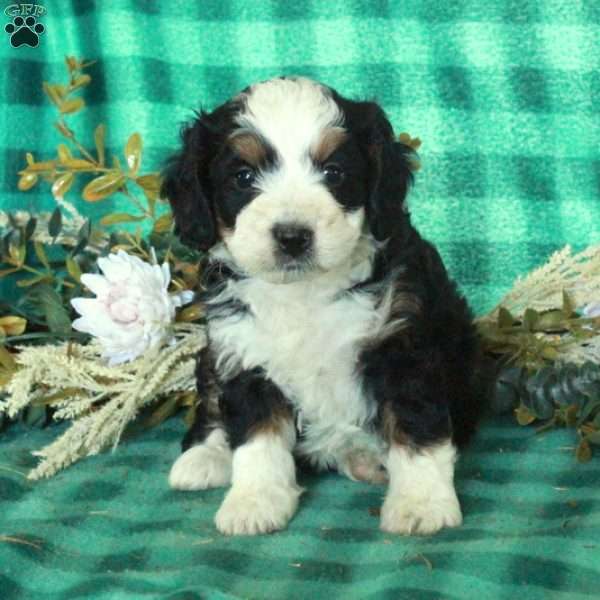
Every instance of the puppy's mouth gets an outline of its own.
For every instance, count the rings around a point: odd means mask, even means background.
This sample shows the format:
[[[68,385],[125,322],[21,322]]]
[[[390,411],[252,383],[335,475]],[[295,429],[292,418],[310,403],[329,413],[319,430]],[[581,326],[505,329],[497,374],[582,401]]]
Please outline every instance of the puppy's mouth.
[[[296,258],[277,256],[273,267],[268,270],[262,271],[258,276],[272,283],[277,283],[286,284],[309,279],[322,272],[317,263],[309,257],[300,258]]]
[[[308,277],[317,270],[317,266],[313,260],[309,258],[299,258],[281,257],[277,262],[277,269],[280,273],[282,278],[282,282],[296,281]]]

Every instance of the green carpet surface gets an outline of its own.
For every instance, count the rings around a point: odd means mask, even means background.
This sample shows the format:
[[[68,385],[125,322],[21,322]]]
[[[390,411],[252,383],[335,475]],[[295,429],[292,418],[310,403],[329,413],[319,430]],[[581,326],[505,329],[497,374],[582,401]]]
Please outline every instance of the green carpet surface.
[[[13,470],[24,472],[34,463],[28,451],[50,441],[57,430],[11,429],[0,448],[0,533],[14,541],[0,540],[0,598],[40,598],[242,598],[296,599],[325,597],[354,599],[371,598],[408,599],[523,598],[528,600],[597,598],[600,587],[600,463],[574,464],[571,433],[560,431],[536,436],[531,429],[517,429],[510,418],[485,425],[470,450],[463,454],[457,469],[457,488],[466,518],[462,527],[427,538],[396,537],[379,531],[377,514],[385,487],[353,482],[335,474],[299,477],[306,490],[296,516],[284,532],[252,538],[221,537],[212,521],[225,490],[179,492],[168,489],[166,477],[171,464],[178,454],[183,426],[177,419],[121,445],[115,453],[89,458],[46,482],[30,483]]]
[[[94,81],[84,95],[88,108],[68,121],[91,148],[93,127],[106,122],[108,151],[122,156],[125,140],[136,130],[144,139],[143,171],[155,170],[176,146],[179,125],[201,107],[211,109],[250,83],[286,73],[317,78],[350,98],[377,99],[397,130],[422,138],[422,165],[409,201],[416,225],[439,248],[447,266],[478,313],[490,308],[520,275],[546,260],[549,254],[569,242],[578,249],[600,241],[600,3],[596,0],[317,1],[271,2],[255,0],[185,1],[47,1],[39,47],[12,47],[2,25],[0,45],[0,209],[46,210],[55,207],[47,186],[19,193],[16,174],[29,150],[40,160],[52,157],[60,138],[52,126],[56,114],[41,92],[41,81],[63,81],[65,54],[98,60],[89,70]],[[30,454],[63,431],[55,426],[42,431],[13,428],[0,434],[0,598],[411,598],[571,599],[600,597],[600,458],[581,466],[572,458],[573,434],[560,431],[537,436],[508,419],[489,422],[461,460],[456,479],[465,514],[464,526],[429,539],[394,538],[378,532],[377,512],[384,489],[354,483],[332,474],[308,479],[300,511],[285,532],[252,539],[220,538],[211,521],[224,491],[180,494],[167,489],[166,477],[184,427],[176,420],[121,445],[116,452],[88,459],[47,482],[31,484],[21,476],[34,461]],[[127,199],[115,197],[107,202],[77,205],[92,218],[127,207]]]

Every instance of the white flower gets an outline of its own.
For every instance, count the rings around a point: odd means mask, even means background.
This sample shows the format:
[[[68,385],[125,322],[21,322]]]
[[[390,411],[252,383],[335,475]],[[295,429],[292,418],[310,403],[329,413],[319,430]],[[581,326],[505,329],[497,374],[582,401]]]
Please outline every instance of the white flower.
[[[113,365],[133,360],[147,350],[170,340],[172,336],[171,327],[175,314],[175,309],[193,300],[193,292],[185,291],[178,294],[169,294],[170,272],[168,263],[151,265],[120,250],[96,261],[103,275],[85,274],[81,276],[81,282],[95,294],[97,298],[73,298],[71,304],[81,316],[72,323],[74,329],[97,337],[103,347],[103,356]],[[156,263],[154,250],[151,256]]]

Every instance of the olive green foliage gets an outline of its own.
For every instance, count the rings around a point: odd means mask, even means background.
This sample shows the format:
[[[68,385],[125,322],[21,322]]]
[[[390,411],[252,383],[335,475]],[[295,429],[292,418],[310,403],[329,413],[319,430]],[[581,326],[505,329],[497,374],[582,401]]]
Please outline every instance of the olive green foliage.
[[[93,132],[94,149],[88,150],[68,121],[86,108],[82,93],[92,80],[85,70],[92,62],[66,57],[67,79],[64,83],[43,82],[43,90],[58,112],[55,127],[60,140],[54,158],[38,160],[30,153],[25,154],[25,167],[19,172],[18,189],[25,192],[37,185],[48,184],[57,205],[52,213],[32,215],[24,213],[7,214],[0,232],[0,277],[11,278],[20,292],[14,301],[0,300],[0,336],[0,389],[6,385],[18,367],[13,357],[16,345],[24,343],[56,343],[64,340],[85,341],[90,336],[72,330],[71,323],[76,316],[70,304],[72,298],[87,295],[80,279],[82,273],[97,271],[96,261],[99,256],[121,249],[150,262],[152,246],[159,262],[169,261],[172,275],[172,291],[196,288],[198,281],[198,254],[181,245],[173,233],[173,221],[168,205],[159,198],[161,180],[157,172],[142,173],[143,140],[139,133],[132,133],[123,145],[122,156],[110,156],[105,145],[106,126],[100,123]],[[129,200],[130,212],[110,213],[110,203],[106,204],[108,212],[95,223],[83,218],[75,207],[81,201],[69,202],[66,197],[79,189],[83,202],[98,203],[119,194]],[[21,418],[31,423],[45,423],[44,407],[30,407]],[[198,304],[179,311],[178,320],[193,321],[202,318]],[[171,398],[165,406],[180,405]]]

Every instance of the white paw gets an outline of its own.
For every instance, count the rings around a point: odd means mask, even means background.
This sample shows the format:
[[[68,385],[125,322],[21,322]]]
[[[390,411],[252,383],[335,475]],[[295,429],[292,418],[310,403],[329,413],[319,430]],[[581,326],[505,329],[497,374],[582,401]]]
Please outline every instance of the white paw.
[[[345,458],[340,469],[346,476],[355,481],[362,481],[375,484],[382,484],[388,482],[388,475],[382,463],[382,457],[380,453],[367,449],[358,449],[349,453]]]
[[[225,486],[231,482],[232,468],[232,454],[228,447],[221,445],[216,446],[201,444],[190,448],[180,456],[172,466],[169,476],[169,483],[171,488],[182,490],[197,490]]]
[[[383,531],[406,535],[426,535],[435,533],[444,527],[456,527],[462,523],[462,515],[459,503],[454,492],[440,497],[432,497],[426,498],[401,494],[387,495],[381,510],[381,520],[380,527]]]
[[[225,535],[255,535],[283,529],[287,524],[297,509],[298,499],[303,489],[295,485],[270,485],[263,487],[246,488],[242,486],[234,487],[229,491],[215,517],[215,523],[218,530]]]

